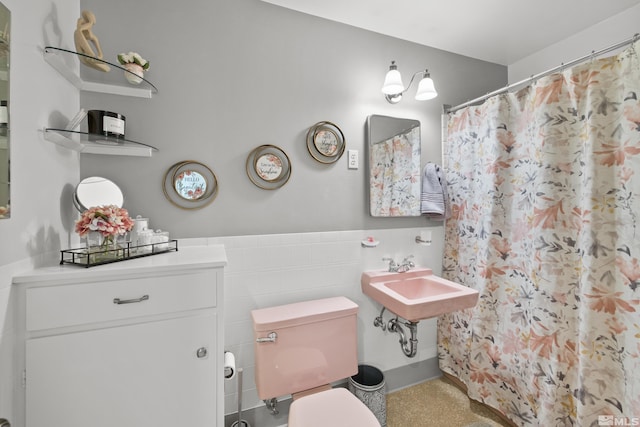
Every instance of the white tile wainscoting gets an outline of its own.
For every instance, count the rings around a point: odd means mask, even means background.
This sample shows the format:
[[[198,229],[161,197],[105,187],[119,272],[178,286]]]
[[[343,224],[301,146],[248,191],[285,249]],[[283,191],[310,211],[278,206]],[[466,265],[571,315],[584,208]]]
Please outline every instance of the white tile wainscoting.
[[[358,354],[360,362],[369,364],[387,372],[436,357],[436,319],[421,321],[418,328],[419,349],[416,357],[411,359],[403,355],[396,335],[373,327],[373,320],[379,313],[381,307],[361,293],[360,276],[363,270],[387,268],[382,257],[392,257],[398,261],[412,253],[416,265],[432,268],[435,274],[440,274],[442,265],[443,229],[441,225],[427,225],[419,228],[338,231],[206,238],[208,244],[223,243],[229,260],[225,272],[225,349],[235,353],[237,368],[243,368],[243,410],[265,405],[257,396],[254,379],[253,335],[250,312],[254,309],[313,299],[342,295],[351,299],[359,305],[358,322]],[[237,380],[225,381],[225,414],[237,413]],[[416,244],[415,237],[427,229],[432,231],[433,243],[428,246]],[[361,241],[371,235],[381,243],[376,248],[362,248]]]

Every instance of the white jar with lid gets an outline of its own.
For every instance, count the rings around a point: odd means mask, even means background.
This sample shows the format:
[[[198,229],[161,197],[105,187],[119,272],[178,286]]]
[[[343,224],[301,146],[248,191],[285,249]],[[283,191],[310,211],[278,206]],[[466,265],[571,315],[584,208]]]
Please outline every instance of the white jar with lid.
[[[141,215],[137,215],[135,219],[134,218],[134,223],[133,227],[131,231],[131,242],[133,246],[137,246],[141,244],[139,241],[139,236],[141,232],[148,230],[149,221],[148,218],[142,218]]]

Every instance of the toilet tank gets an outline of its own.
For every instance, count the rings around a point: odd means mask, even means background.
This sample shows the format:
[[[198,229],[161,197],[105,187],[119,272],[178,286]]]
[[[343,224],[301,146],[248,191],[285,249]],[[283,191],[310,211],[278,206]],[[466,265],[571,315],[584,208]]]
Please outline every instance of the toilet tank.
[[[357,373],[357,304],[344,297],[334,297],[265,308],[252,311],[255,345],[255,380],[259,398],[264,400],[307,390],[349,377]],[[271,333],[276,333],[274,341],[264,341]]]

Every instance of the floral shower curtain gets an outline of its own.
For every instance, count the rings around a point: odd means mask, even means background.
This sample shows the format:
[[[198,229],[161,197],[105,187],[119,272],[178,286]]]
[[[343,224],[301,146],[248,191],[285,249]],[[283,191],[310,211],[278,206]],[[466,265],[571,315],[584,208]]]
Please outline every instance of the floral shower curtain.
[[[470,397],[494,407],[519,426],[567,426],[640,425],[640,63],[635,51],[640,48],[637,42],[617,56],[592,61],[542,79],[519,92],[495,96],[478,107],[469,107],[449,115],[444,162],[452,213],[445,226],[446,236],[443,271],[447,278],[479,290],[480,298],[475,308],[441,317],[438,322],[438,346],[441,369],[466,383]]]

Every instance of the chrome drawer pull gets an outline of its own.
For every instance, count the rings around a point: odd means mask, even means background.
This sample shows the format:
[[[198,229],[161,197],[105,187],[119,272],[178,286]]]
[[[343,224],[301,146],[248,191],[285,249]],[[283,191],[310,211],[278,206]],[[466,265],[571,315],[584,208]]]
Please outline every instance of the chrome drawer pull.
[[[113,299],[113,303],[119,305],[126,304],[143,302],[144,301],[149,300],[149,295],[143,295],[143,296],[139,298],[126,300],[122,300],[119,298],[115,298]]]
[[[257,338],[256,341],[257,343],[276,342],[277,337],[277,333],[275,332],[270,332],[267,337],[265,337]]]

